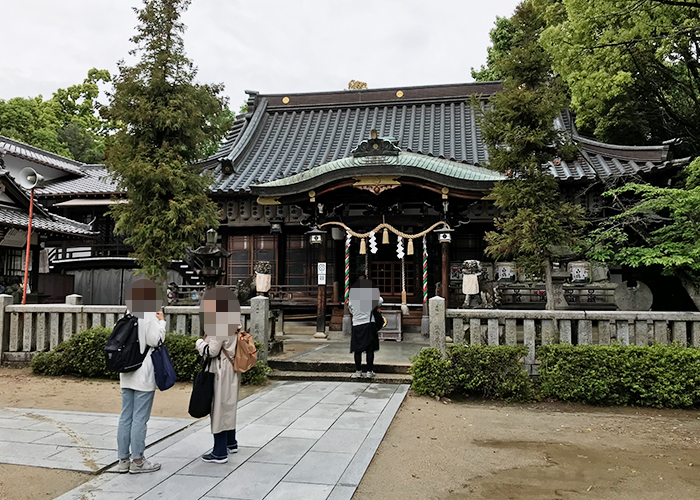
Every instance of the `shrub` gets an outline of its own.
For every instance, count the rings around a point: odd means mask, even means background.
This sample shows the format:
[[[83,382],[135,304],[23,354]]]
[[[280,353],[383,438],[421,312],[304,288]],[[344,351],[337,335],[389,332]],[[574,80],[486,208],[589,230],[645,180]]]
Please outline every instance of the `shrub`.
[[[411,387],[418,395],[443,396],[451,393],[453,386],[453,376],[452,365],[450,361],[442,358],[440,351],[435,348],[424,348],[417,354],[411,358],[412,364],[410,371],[412,378],[412,383]]]
[[[522,358],[526,355],[527,349],[522,346],[453,345],[448,348],[447,355],[451,363],[454,375],[455,387],[458,391],[466,395],[475,395],[492,398],[521,401],[528,401],[533,399],[533,388],[528,374],[523,368]]]
[[[101,327],[95,327],[73,335],[67,340],[60,343],[52,352],[40,353],[32,360],[32,368],[34,372],[50,375],[73,375],[83,377],[103,377],[116,378],[116,374],[107,372],[104,355],[104,347],[112,329]]]
[[[69,339],[61,343],[52,351],[38,353],[33,359],[31,365],[33,372],[52,376],[69,375],[84,377],[95,377],[117,379],[119,374],[106,371],[104,349],[107,339],[113,330],[102,327],[95,327],[74,335]],[[173,333],[168,333],[165,338],[165,343],[172,361],[178,381],[191,381],[201,366],[201,359],[195,347],[197,338]],[[266,379],[271,369],[259,360],[256,365],[242,376],[242,384],[262,384]],[[263,345],[256,343],[258,350],[262,349]]]
[[[700,350],[677,345],[627,346],[618,345],[608,346],[564,345],[543,346],[538,349],[538,357],[542,363],[539,370],[541,386],[543,396],[553,397],[563,400],[608,405],[631,405],[674,408],[700,406]]]

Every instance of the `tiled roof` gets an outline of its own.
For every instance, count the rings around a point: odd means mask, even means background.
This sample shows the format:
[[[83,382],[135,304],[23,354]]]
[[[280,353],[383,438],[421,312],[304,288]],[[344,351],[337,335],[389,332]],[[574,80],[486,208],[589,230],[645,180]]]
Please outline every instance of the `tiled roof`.
[[[33,217],[32,224],[33,229],[71,235],[88,236],[97,234],[90,230],[90,226],[53,214],[45,215],[39,212],[35,212]],[[28,226],[28,213],[19,208],[0,205],[0,224],[12,226],[26,229]]]
[[[8,154],[57,169],[82,176],[83,174],[80,168],[84,163],[64,157],[57,154],[46,151],[0,135],[0,150],[4,150]]]
[[[83,177],[66,180],[60,180],[46,185],[40,190],[36,192],[38,197],[69,195],[110,194],[117,192],[117,183],[113,180],[105,166],[101,165],[82,165],[81,170],[84,175]]]
[[[260,95],[252,91],[247,114],[238,116],[231,132],[218,153],[202,163],[202,167],[211,169],[214,179],[213,192],[249,192],[251,186],[283,179],[350,156],[350,152],[375,129],[380,137],[395,137],[402,151],[474,165],[488,164],[488,157],[478,123],[476,110],[472,109],[470,95],[479,94],[483,101],[503,87],[498,81],[481,83],[304,94],[290,94]],[[669,146],[629,147],[597,143],[579,135],[569,114],[564,112],[557,123],[579,143],[581,154],[571,162],[559,161],[550,164],[552,174],[563,180],[576,180],[651,172],[669,165],[667,161]],[[234,172],[225,174],[224,167],[231,166]]]

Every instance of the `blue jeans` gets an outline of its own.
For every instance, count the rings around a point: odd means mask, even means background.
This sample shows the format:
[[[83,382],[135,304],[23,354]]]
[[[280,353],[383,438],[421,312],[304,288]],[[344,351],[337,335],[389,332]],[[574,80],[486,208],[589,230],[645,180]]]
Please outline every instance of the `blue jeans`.
[[[211,454],[216,457],[226,457],[228,453],[227,446],[232,446],[237,444],[235,436],[236,431],[235,430],[224,431],[220,433],[214,434],[214,447],[212,450]]]
[[[129,450],[131,446],[131,455],[132,459],[142,459],[145,448],[145,442],[147,431],[147,423],[150,417],[155,391],[148,392],[138,391],[131,389],[122,389],[122,411],[120,416],[117,435],[118,449],[118,459],[128,459],[130,455]]]

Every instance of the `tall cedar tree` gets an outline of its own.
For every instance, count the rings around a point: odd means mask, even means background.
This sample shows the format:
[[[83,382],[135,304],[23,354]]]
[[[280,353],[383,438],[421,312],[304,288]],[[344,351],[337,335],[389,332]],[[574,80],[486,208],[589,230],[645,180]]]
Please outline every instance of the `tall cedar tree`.
[[[140,61],[132,67],[120,61],[110,105],[105,111],[105,116],[120,127],[107,148],[107,167],[118,177],[119,187],[127,192],[129,204],[114,204],[109,212],[115,220],[115,233],[127,236],[126,242],[135,248],[133,256],[141,267],[141,272],[152,279],[163,283],[169,261],[183,257],[186,247],[201,243],[206,230],[218,224],[216,206],[207,195],[210,178],[202,175],[193,164],[203,156],[212,138],[221,138],[230,124],[220,119],[228,100],[221,95],[224,86],[195,83],[196,69],[185,54],[182,36],[185,29],[179,18],[190,4],[190,0],[145,0],[143,10],[134,9],[138,16],[137,34],[130,40],[138,46],[130,54],[140,54]]]
[[[549,58],[538,43],[539,32],[544,26],[544,22],[534,2],[526,0],[518,6],[512,19],[515,34],[510,52],[494,62],[496,71],[504,77],[504,89],[490,98],[489,105],[480,120],[483,137],[489,152],[491,168],[505,174],[509,179],[498,183],[491,192],[501,213],[495,221],[496,231],[487,232],[487,253],[497,258],[513,258],[528,274],[544,277],[547,294],[547,309],[554,309],[555,301],[552,280],[554,247],[577,244],[584,222],[582,208],[562,202],[557,181],[550,173],[547,163],[559,155],[566,142],[566,137],[554,128],[554,120],[567,103],[560,83],[551,75]],[[475,96],[473,105],[478,106],[479,102]]]

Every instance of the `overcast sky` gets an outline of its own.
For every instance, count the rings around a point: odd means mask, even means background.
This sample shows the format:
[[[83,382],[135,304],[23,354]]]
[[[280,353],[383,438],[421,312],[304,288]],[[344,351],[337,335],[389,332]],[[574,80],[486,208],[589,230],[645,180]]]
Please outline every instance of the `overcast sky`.
[[[182,19],[188,27],[185,37],[185,50],[199,69],[198,80],[209,83],[224,82],[234,110],[245,100],[244,90],[251,89],[266,93],[289,93],[344,89],[351,79],[365,81],[372,88],[471,82],[470,68],[484,64],[491,29],[497,16],[510,17],[519,0],[374,0],[194,0]],[[0,99],[41,95],[48,99],[54,91],[82,81],[90,68],[97,67],[115,73],[117,60],[127,58],[137,18],[131,7],[142,5],[141,0],[2,0],[2,54],[0,61]]]

